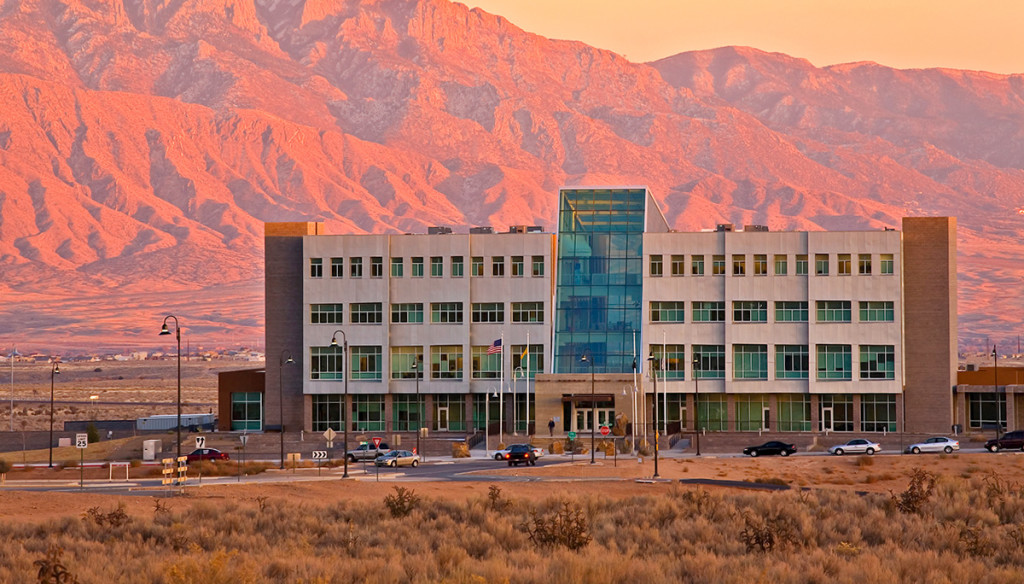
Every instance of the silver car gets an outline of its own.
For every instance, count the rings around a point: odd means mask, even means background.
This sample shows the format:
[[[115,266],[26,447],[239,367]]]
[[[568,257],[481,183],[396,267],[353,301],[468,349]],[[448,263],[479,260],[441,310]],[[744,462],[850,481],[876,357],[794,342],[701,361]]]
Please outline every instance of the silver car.
[[[959,441],[946,437],[933,437],[927,439],[923,442],[912,444],[906,447],[905,453],[918,454],[925,452],[938,452],[951,453],[960,449]]]
[[[829,453],[834,455],[853,454],[864,454],[873,455],[874,453],[882,450],[880,444],[866,439],[858,438],[849,440],[847,443],[833,446],[828,449]]]
[[[375,465],[391,467],[406,466],[417,467],[420,462],[420,456],[410,451],[404,450],[392,450],[384,455],[378,456],[375,460]]]

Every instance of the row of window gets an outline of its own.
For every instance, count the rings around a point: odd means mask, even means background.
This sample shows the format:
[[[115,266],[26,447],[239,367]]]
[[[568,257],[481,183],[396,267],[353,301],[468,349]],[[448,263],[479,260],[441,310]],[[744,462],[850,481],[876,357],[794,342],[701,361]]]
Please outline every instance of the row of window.
[[[462,324],[464,320],[463,302],[438,302],[429,304],[430,322],[437,324]],[[350,324],[381,324],[383,320],[383,304],[379,302],[349,303]],[[344,305],[339,303],[310,304],[310,324],[344,324]],[[511,323],[544,323],[544,302],[511,302]],[[494,303],[471,303],[471,323],[505,323],[505,302]],[[424,303],[391,303],[391,323],[399,324],[419,324],[424,322]]]
[[[464,377],[463,345],[434,345],[429,347],[429,377],[434,380],[461,381]],[[382,346],[350,346],[349,379],[368,381],[380,381],[383,377]],[[390,348],[390,379],[424,379],[424,352],[422,346],[395,346]],[[310,347],[310,378],[316,380],[344,379],[344,366],[342,348],[334,346],[318,347]],[[544,368],[543,344],[524,345],[511,345],[511,372],[505,372],[505,378],[512,379],[533,377]],[[502,352],[489,352],[489,346],[471,346],[471,366],[470,375],[472,379],[499,379],[502,375]]]
[[[815,378],[819,381],[849,381],[853,379],[852,344],[819,344],[815,346],[816,360]],[[732,344],[732,379],[737,380],[768,380],[768,345],[764,344]],[[895,378],[895,349],[893,345],[858,345],[859,380],[890,380]],[[810,355],[808,345],[795,345],[781,344],[774,346],[774,378],[778,380],[787,379],[808,379],[810,372]],[[693,358],[690,373],[698,379],[724,379],[726,374],[725,345],[692,345]],[[651,345],[651,350],[657,360],[658,377],[669,380],[681,380],[685,378],[686,360],[685,345],[679,344]]]
[[[534,277],[543,277],[545,272],[544,256],[510,256],[509,268],[512,277],[522,277],[526,275],[526,260],[530,259],[530,274]],[[445,258],[441,256],[411,257],[409,263],[410,276],[414,278],[424,278],[424,260],[429,258],[430,276],[436,278],[445,277]],[[464,277],[464,256],[450,256],[448,260],[449,276],[455,278]],[[369,278],[384,278],[384,256],[374,256],[369,258]],[[400,257],[390,257],[390,278],[405,278],[406,258]],[[364,277],[364,262],[362,257],[349,257],[348,261],[349,265],[349,277],[357,279]],[[330,257],[330,278],[343,278],[345,273],[345,259],[341,257]],[[495,277],[505,277],[505,256],[491,256],[490,261],[491,275]],[[324,274],[324,258],[309,258],[310,278],[322,278]],[[471,256],[471,275],[477,277],[485,275],[485,256]]]
[[[737,323],[768,323],[768,301],[732,301],[732,322]],[[848,300],[841,301],[816,301],[816,322],[826,322],[849,323],[852,319],[852,302]],[[685,301],[650,301],[650,323],[683,323],[685,315]],[[894,301],[859,301],[859,322],[894,322]],[[806,301],[774,301],[775,322],[808,322],[810,304]],[[692,301],[692,322],[725,322],[727,304],[723,301]]]
[[[855,267],[853,254],[841,254],[835,254],[835,268],[838,275],[870,275],[874,272],[872,254],[857,254]],[[743,254],[733,254],[731,258],[731,275],[736,276],[744,276],[748,274],[748,264],[752,274],[756,276],[769,276],[769,254],[752,254],[752,261],[748,263],[748,256]],[[669,269],[668,273],[673,276],[684,276],[687,272],[694,276],[705,276],[705,254],[691,254],[688,268],[685,254],[668,255]],[[815,275],[826,276],[831,273],[832,254],[814,254]],[[652,253],[649,257],[649,276],[660,277],[665,274],[665,255]],[[774,275],[781,276],[789,275],[790,267],[790,256],[783,254],[772,255]],[[727,256],[723,254],[710,255],[711,261],[711,275],[724,276],[727,272]],[[891,275],[894,270],[894,254],[879,254],[880,274]],[[808,275],[809,259],[807,254],[796,254],[794,258],[795,275]]]
[[[356,431],[377,432],[400,431],[414,431],[425,426],[437,431],[465,432],[471,430],[483,430],[490,421],[497,421],[503,414],[507,424],[519,431],[527,431],[526,412],[528,408],[525,393],[512,396],[505,404],[483,394],[472,394],[469,398],[472,404],[471,419],[467,420],[466,404],[467,394],[431,394],[432,410],[430,417],[426,420],[426,395],[391,394],[392,415],[390,428],[385,417],[385,395],[351,395],[351,411],[346,415],[343,394],[316,394],[312,396],[312,431],[324,431],[329,428],[342,432],[347,418],[352,420],[351,429]]]
[[[667,394],[664,400],[658,403],[660,420],[664,420],[666,424],[678,423],[689,429],[697,428],[709,431],[729,431],[731,426],[736,431],[756,431],[773,427],[768,415],[774,414],[774,428],[781,432],[806,432],[812,429],[810,395],[775,395],[776,406],[774,412],[769,412],[769,400],[767,395],[736,395],[712,394],[699,396],[695,426],[687,413],[686,394]],[[860,432],[896,432],[896,396],[891,394],[868,394],[860,396]],[[848,394],[824,394],[818,396],[818,431],[853,432],[855,426],[853,396]],[[728,416],[728,399],[733,400],[735,416],[731,422]]]

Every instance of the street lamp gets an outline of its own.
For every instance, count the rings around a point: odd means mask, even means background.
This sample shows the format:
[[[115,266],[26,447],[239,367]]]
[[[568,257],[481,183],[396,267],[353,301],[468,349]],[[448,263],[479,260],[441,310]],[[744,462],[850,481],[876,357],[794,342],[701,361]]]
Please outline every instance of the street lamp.
[[[348,404],[348,373],[349,365],[347,359],[348,347],[347,338],[344,331],[339,329],[333,333],[330,346],[334,347],[338,347],[338,343],[335,337],[340,333],[343,339],[342,350],[344,389],[344,403],[343,407],[344,413],[344,428],[343,432],[344,450],[344,467],[343,478],[349,478],[348,469],[348,463],[349,459],[347,450],[348,436],[349,418],[351,414],[351,409]]]
[[[587,353],[581,356],[581,361],[590,365],[591,377],[591,403],[592,407],[591,432],[592,443],[591,448],[591,464],[595,464],[595,449],[596,429],[595,427],[597,422],[596,409],[596,401],[594,377],[594,365],[592,356],[589,359]]]
[[[694,426],[696,438],[696,455],[700,457],[700,438],[699,415],[699,402],[698,379],[698,368],[700,364],[700,355],[695,353],[693,360],[693,365],[692,370],[694,378],[695,384],[694,409]]]
[[[14,397],[15,393],[14,384],[14,362],[15,356],[21,355],[20,354],[15,347],[10,354],[11,374],[10,380],[11,384],[10,413],[10,431],[14,433]]]
[[[421,429],[421,420],[422,412],[420,400],[419,385],[420,372],[419,370],[418,355],[411,367],[413,370],[415,379],[416,403],[416,416],[417,420],[416,425],[416,453],[422,458],[423,457],[420,443]]]
[[[523,371],[522,367],[516,367],[513,373],[513,431],[514,435],[518,435],[518,416],[517,389],[517,379],[522,375]],[[527,436],[529,435],[528,428],[528,419],[527,422]],[[528,394],[527,396],[527,402],[528,400]]]
[[[167,323],[168,319],[174,319],[175,327],[175,333],[177,345],[177,458],[181,459],[181,376],[181,343],[180,326],[177,318],[173,315],[169,315],[164,318],[161,330],[160,335],[169,335],[170,333]]]
[[[289,350],[283,350],[279,362],[279,411],[280,433],[280,469],[285,469],[285,426],[283,414],[283,369],[285,364],[294,364],[295,362]]]
[[[54,412],[54,383],[55,375],[60,373],[59,366],[59,361],[54,361],[51,370],[51,388],[50,411],[49,449],[49,468],[53,468],[53,458],[52,454],[53,450],[53,434]]]
[[[654,471],[653,478],[659,478],[658,466],[659,454],[658,412],[657,393],[657,372],[660,368],[660,361],[654,357],[653,350],[649,355],[648,360],[651,364],[651,375],[653,382],[653,399],[654,453]]]

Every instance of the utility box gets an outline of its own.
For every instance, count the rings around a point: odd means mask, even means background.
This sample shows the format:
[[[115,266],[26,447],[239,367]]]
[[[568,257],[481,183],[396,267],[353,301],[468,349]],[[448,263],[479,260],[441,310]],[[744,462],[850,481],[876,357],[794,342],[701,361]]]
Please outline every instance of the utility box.
[[[157,459],[157,455],[162,452],[162,447],[161,440],[152,439],[143,441],[143,461],[153,461]]]

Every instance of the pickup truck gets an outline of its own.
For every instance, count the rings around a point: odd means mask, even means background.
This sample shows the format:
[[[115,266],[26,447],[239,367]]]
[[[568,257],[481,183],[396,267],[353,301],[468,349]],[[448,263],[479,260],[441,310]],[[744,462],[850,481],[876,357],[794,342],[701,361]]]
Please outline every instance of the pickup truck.
[[[378,456],[389,453],[391,450],[388,444],[382,442],[379,447],[374,447],[372,443],[362,443],[356,449],[348,451],[345,455],[350,462],[365,460],[374,461]]]

